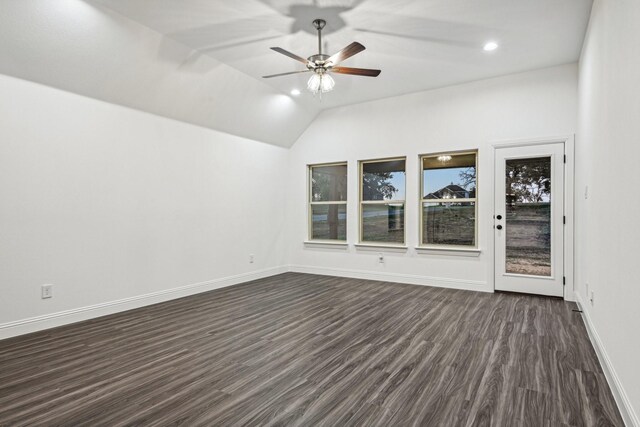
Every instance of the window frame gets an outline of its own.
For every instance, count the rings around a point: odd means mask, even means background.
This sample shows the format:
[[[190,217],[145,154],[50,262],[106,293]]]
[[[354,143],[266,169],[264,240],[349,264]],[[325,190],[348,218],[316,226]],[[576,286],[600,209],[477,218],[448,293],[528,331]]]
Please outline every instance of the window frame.
[[[407,156],[400,156],[396,157],[380,158],[358,161],[358,189],[359,195],[358,208],[359,224],[358,245],[364,245],[394,247],[405,248],[407,240],[406,227],[406,206],[407,160]],[[405,185],[404,198],[401,200],[395,200],[387,201],[383,200],[369,201],[363,201],[363,170],[364,164],[389,162],[390,161],[404,161],[405,167],[404,171],[405,175]],[[402,204],[404,212],[403,219],[403,241],[400,243],[363,240],[363,233],[364,225],[363,216],[363,205],[368,204],[388,205],[391,204]]]
[[[479,249],[478,233],[479,233],[478,221],[479,191],[479,184],[478,149],[467,149],[466,150],[435,152],[437,153],[428,153],[419,155],[419,202],[418,207],[419,213],[419,227],[418,244],[417,248],[421,249],[462,250],[474,251]],[[424,188],[424,158],[437,157],[443,155],[468,155],[472,153],[475,157],[476,183],[475,198],[454,199],[457,201],[451,203],[474,203],[474,245],[428,244],[424,243],[424,203],[439,203],[433,199],[425,199]]]
[[[307,242],[318,243],[345,244],[348,242],[348,219],[347,206],[349,195],[348,187],[349,187],[348,181],[349,177],[348,161],[339,161],[335,162],[312,164],[307,164],[307,212]],[[347,169],[347,185],[346,200],[342,201],[323,201],[315,202],[312,200],[313,194],[313,169],[317,167],[327,167],[330,166],[345,166]],[[345,221],[345,239],[321,239],[313,238],[313,205],[344,205],[346,214]]]

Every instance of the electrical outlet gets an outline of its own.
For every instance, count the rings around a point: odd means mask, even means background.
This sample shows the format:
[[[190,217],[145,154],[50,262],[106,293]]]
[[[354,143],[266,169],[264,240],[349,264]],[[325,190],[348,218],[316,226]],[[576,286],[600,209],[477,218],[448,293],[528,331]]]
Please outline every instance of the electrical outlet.
[[[254,263],[254,254],[250,254],[249,257],[249,263]]]
[[[53,296],[53,285],[51,284],[45,284],[41,286],[41,298],[44,299],[52,298]]]
[[[384,262],[384,255],[381,253],[379,253],[378,256],[378,262],[381,264],[385,263]]]

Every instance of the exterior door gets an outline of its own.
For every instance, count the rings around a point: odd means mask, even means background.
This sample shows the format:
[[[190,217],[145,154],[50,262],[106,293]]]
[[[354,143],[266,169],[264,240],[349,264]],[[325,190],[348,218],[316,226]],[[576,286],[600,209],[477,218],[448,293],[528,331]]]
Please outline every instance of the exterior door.
[[[564,293],[564,264],[563,260],[564,248],[564,143],[550,143],[546,144],[500,148],[496,148],[495,169],[495,199],[494,222],[495,246],[495,289],[500,290],[562,297]]]

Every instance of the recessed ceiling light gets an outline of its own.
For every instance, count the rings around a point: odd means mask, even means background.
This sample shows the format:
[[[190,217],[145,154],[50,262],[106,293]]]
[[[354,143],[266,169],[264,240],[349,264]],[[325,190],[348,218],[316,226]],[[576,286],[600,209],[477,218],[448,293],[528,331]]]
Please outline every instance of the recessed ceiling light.
[[[296,96],[300,95],[301,94],[300,90],[296,89],[291,90],[291,95]]]
[[[497,49],[498,48],[498,44],[496,42],[490,41],[485,44],[483,48],[486,51],[493,51]]]

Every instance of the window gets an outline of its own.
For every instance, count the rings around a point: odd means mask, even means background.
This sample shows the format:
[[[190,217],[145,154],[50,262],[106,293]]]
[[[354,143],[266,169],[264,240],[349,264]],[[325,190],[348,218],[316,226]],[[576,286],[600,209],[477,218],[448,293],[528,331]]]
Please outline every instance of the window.
[[[404,158],[360,162],[360,243],[378,243],[404,245],[405,240],[405,162]]]
[[[309,240],[346,241],[346,215],[347,193],[347,163],[334,163],[336,164],[309,165]]]
[[[477,151],[472,152],[444,153],[421,156],[422,172],[420,222],[421,228],[421,246],[436,246],[441,245],[471,247],[476,247],[477,237],[476,219],[477,215]]]

